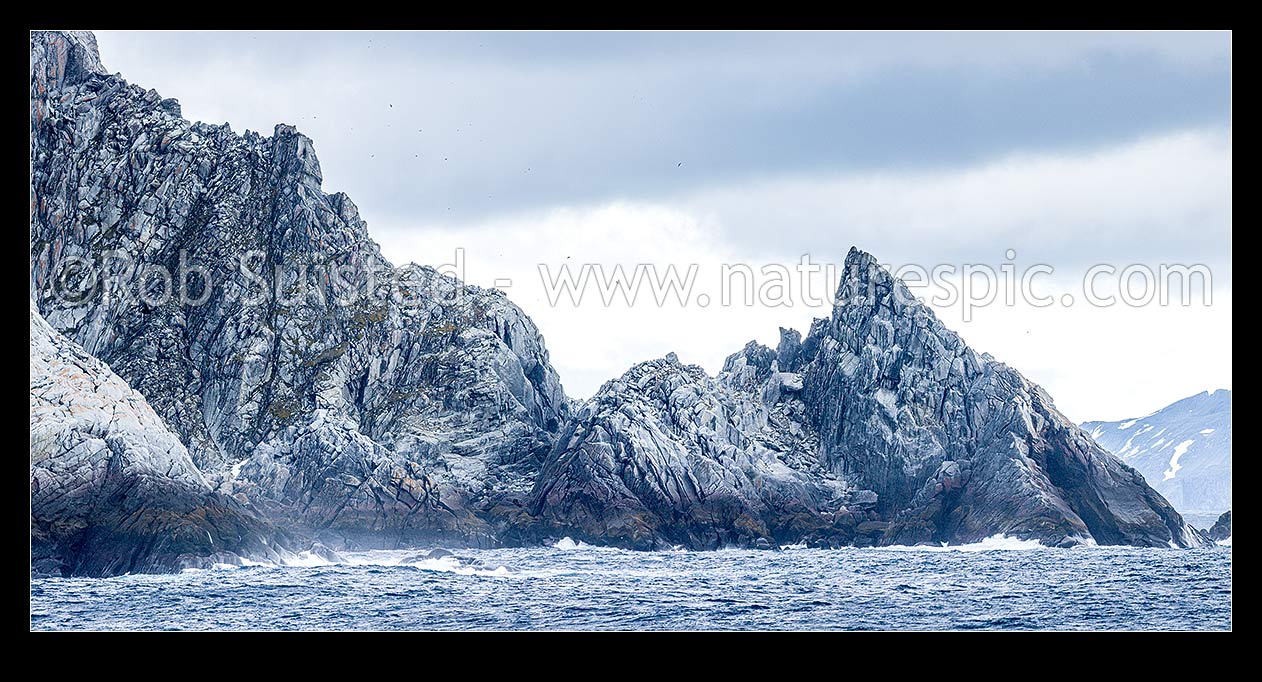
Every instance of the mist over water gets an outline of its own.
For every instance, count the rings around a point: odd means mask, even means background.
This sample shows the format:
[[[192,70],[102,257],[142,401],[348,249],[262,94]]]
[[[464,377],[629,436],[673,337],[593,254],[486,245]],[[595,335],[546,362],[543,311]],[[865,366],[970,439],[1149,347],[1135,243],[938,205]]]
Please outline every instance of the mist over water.
[[[132,575],[106,579],[38,579],[31,585],[31,626],[37,630],[408,630],[711,630],[916,629],[1221,630],[1231,628],[1231,547],[1190,550],[1090,547],[1065,550],[1034,547],[1018,541],[989,541],[959,548],[930,548],[685,552],[633,552],[562,541],[553,547],[457,551],[458,558],[416,559],[414,550],[347,553],[345,564],[228,567],[169,575]]]

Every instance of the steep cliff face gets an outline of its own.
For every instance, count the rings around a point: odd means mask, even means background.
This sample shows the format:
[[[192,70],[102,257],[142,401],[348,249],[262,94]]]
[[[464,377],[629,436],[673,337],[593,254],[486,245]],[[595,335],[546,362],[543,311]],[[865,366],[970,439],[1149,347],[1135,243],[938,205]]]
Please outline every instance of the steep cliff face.
[[[583,407],[566,428],[536,486],[532,510],[558,533],[570,528],[583,535],[603,527],[619,528],[610,538],[638,547],[646,535],[699,547],[716,544],[694,508],[714,465],[735,481],[718,488],[734,510],[720,523],[732,528],[742,513],[748,518],[737,542],[768,538],[779,542],[912,544],[924,542],[972,542],[1000,533],[1060,546],[1081,543],[1190,546],[1202,541],[1180,516],[1130,468],[1104,450],[1056,410],[1047,394],[1010,368],[970,349],[867,253],[850,250],[831,319],[817,320],[805,340],[786,330],[776,351],[752,344],[731,359],[717,380],[659,362],[638,366]]]
[[[830,470],[881,495],[878,508],[893,521],[886,542],[973,541],[998,532],[1056,543],[1092,538],[1100,544],[1187,545],[1197,541],[1180,516],[1130,468],[1104,450],[1055,409],[1049,396],[1010,367],[971,350],[869,255],[854,249],[848,255],[832,318],[814,328],[809,341],[816,353],[796,355],[789,368],[801,368],[811,421],[820,429]]]
[[[288,125],[278,125],[271,137],[183,120],[177,103],[104,72],[90,34],[37,33],[32,36],[31,297],[50,324],[106,363],[142,395],[187,446],[194,462],[213,485],[297,527],[344,536],[387,536],[399,540],[435,535],[477,542],[493,542],[492,508],[520,504],[567,411],[566,399],[537,328],[503,293],[467,286],[426,266],[394,267],[379,255],[354,204],[343,194],[324,194],[312,142]]]
[[[1221,542],[1232,538],[1232,524],[1231,511],[1229,510],[1221,515],[1207,532],[1207,536],[1212,540]]]
[[[219,562],[238,563],[242,557],[277,560],[285,548],[275,545],[275,530],[236,501],[216,493],[195,466],[179,439],[170,432],[141,396],[104,365],[48,326],[32,305],[30,311],[31,511],[32,573],[99,576],[131,572],[167,571]]]
[[[1000,533],[1062,546],[1085,542],[1190,546],[1203,541],[1140,476],[1058,413],[1045,393],[1014,370],[970,349],[866,253],[851,250],[831,318],[817,320],[805,338],[786,330],[776,350],[750,343],[713,378],[671,356],[637,365],[572,414],[538,330],[502,293],[471,287],[425,266],[394,267],[382,257],[348,196],[325,193],[311,140],[282,124],[268,137],[183,120],[177,103],[104,72],[90,33],[37,33],[32,36],[31,93],[32,505],[33,569],[100,575],[278,552],[269,523],[333,543],[388,545],[438,540],[485,545],[564,536],[637,548],[969,542]]]

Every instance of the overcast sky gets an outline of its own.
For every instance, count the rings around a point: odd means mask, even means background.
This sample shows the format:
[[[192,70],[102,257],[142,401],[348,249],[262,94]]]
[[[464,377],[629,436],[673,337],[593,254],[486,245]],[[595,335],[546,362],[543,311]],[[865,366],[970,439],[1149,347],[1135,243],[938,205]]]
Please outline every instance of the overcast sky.
[[[106,68],[181,102],[185,117],[269,134],[277,122],[292,123],[314,140],[328,191],[348,192],[391,261],[444,264],[463,247],[467,279],[483,286],[508,277],[507,293],[539,324],[568,394],[584,398],[635,362],[672,352],[713,372],[750,338],[775,345],[779,325],[804,329],[827,308],[749,306],[601,305],[598,295],[550,306],[537,266],[698,264],[698,290],[716,291],[720,263],[795,264],[803,254],[837,263],[854,244],[892,266],[985,263],[1049,264],[1056,270],[1040,284],[1049,293],[1079,292],[1085,271],[1094,264],[1205,264],[1212,272],[1212,304],[1125,306],[992,304],[965,320],[960,306],[939,306],[940,316],[978,350],[990,352],[1047,388],[1063,411],[1076,421],[1140,416],[1194,392],[1231,387],[1231,36],[1223,33],[389,33],[109,32],[97,33]]]

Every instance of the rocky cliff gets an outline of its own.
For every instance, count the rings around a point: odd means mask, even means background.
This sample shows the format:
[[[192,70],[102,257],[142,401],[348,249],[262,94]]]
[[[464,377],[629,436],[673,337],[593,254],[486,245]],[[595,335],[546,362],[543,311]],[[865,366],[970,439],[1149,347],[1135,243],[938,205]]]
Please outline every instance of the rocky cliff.
[[[1208,537],[1212,540],[1217,541],[1229,540],[1232,536],[1232,524],[1231,511],[1229,510],[1221,515],[1207,532]]]
[[[381,256],[349,196],[325,193],[312,141],[284,124],[267,136],[184,120],[178,103],[105,72],[90,33],[36,32],[31,45],[32,533],[36,568],[95,575],[172,567],[277,551],[273,526],[336,545],[393,546],[433,541],[484,545],[534,542],[563,535],[635,548],[968,542],[1001,533],[1061,546],[1088,542],[1187,547],[1202,540],[1142,478],[1057,412],[1047,394],[1010,368],[970,349],[868,255],[852,249],[831,318],[817,320],[806,337],[786,330],[776,350],[750,343],[714,378],[672,356],[636,365],[572,414],[538,328],[500,292],[468,286],[427,266],[394,266]]]
[[[424,266],[394,267],[382,258],[349,196],[322,192],[320,167],[310,139],[282,124],[269,136],[183,120],[178,103],[104,72],[90,33],[32,34],[30,295],[49,324],[104,362],[143,396],[184,445],[208,482],[284,524],[344,541],[405,542],[430,537],[475,543],[495,543],[496,507],[520,505],[567,412],[567,402],[538,329],[503,293],[470,287]]]
[[[1057,411],[1048,395],[1012,369],[971,349],[869,255],[853,248],[847,258],[832,317],[816,321],[806,339],[786,329],[776,350],[752,344],[731,358],[717,380],[670,360],[641,364],[605,387],[565,427],[535,487],[531,510],[543,529],[586,537],[599,537],[630,546],[808,543],[819,544],[904,544],[977,541],[996,533],[1057,545],[1082,543],[1191,546],[1203,541],[1142,478]]]
[[[697,366],[682,365],[674,355],[636,365],[620,378],[605,384],[565,427],[535,489],[531,512],[542,520],[532,533],[570,535],[586,541],[649,549],[676,545],[712,549],[732,545],[770,546],[777,538],[797,538],[831,527],[824,519],[840,506],[853,502],[848,485],[826,470],[818,456],[818,435],[805,423],[801,402],[762,397],[793,388],[795,380],[773,372],[752,346],[728,360],[726,370],[715,380]]]
[[[209,482],[196,468],[179,438],[170,432],[142,397],[103,364],[51,328],[30,305],[31,521],[32,574],[105,576],[129,572],[167,571],[218,563],[239,563],[242,558],[279,559],[285,547],[275,545],[276,531],[235,500],[213,492]]]

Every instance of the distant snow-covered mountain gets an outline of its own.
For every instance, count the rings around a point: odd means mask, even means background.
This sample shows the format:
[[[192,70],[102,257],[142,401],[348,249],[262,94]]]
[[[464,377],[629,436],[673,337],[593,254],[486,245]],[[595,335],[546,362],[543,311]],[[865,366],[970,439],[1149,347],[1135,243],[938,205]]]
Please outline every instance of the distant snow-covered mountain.
[[[1183,514],[1218,514],[1231,508],[1231,390],[1220,389],[1213,392],[1203,392],[1176,402],[1145,417],[1113,422],[1090,421],[1081,425],[1099,444],[1110,450],[1140,472],[1150,484]]]

